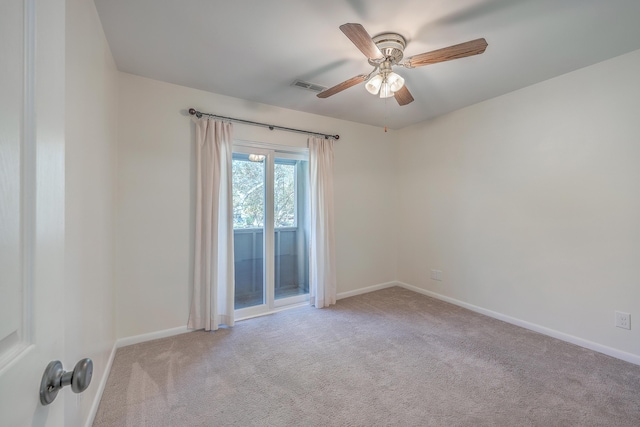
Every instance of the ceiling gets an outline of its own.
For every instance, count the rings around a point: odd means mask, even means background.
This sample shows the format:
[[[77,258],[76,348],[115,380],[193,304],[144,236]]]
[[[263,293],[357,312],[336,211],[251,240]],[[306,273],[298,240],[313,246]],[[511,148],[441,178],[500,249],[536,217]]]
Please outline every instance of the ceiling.
[[[640,1],[634,0],[321,0],[94,0],[119,71],[252,101],[362,123],[398,129],[640,48]],[[413,103],[401,107],[391,98],[384,100],[369,94],[362,83],[326,99],[317,98],[314,92],[290,86],[297,79],[328,87],[372,70],[365,57],[338,28],[345,23],[361,23],[371,36],[385,32],[396,32],[407,38],[406,57],[482,37],[489,43],[484,54],[414,69],[396,68],[415,98]]]

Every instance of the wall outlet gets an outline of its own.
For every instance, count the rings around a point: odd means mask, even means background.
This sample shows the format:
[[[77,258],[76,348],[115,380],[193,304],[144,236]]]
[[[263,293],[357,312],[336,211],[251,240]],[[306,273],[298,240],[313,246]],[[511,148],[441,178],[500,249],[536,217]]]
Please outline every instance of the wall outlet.
[[[431,273],[431,279],[434,280],[438,281],[442,281],[442,271],[438,270],[433,270],[432,268]]]
[[[630,320],[630,315],[631,314],[618,311],[615,311],[615,326],[621,328],[630,330],[631,329]]]

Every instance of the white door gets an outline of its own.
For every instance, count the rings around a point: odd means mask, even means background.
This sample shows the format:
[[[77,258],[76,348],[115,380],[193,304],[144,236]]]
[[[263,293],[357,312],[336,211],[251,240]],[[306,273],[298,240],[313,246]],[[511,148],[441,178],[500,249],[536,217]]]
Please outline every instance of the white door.
[[[64,261],[64,163],[65,4],[64,0],[1,0],[0,5],[0,426],[64,426],[64,390],[58,394],[58,399],[49,406],[41,406],[39,398],[39,386],[44,369],[51,360],[59,360],[63,357],[64,337],[64,311],[75,309],[64,305],[63,267]]]

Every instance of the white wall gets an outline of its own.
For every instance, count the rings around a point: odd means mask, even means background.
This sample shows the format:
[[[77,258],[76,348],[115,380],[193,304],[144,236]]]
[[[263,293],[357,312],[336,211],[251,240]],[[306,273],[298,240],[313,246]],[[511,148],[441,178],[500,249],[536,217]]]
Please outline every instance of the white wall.
[[[346,292],[394,280],[396,276],[395,259],[394,205],[390,202],[395,196],[394,144],[390,133],[384,133],[382,129],[255,103],[121,73],[119,77],[119,123],[116,280],[118,337],[126,337],[185,326],[188,316],[193,257],[194,177],[194,145],[193,125],[186,111],[190,107],[227,116],[341,135],[335,151],[335,198],[338,292]],[[306,145],[306,135],[276,131],[236,123],[234,138],[288,145]]]
[[[471,304],[625,352],[640,356],[640,327],[633,319],[640,319],[640,84],[640,50],[452,113],[400,131],[398,160],[401,222],[398,257],[398,278],[403,282]],[[632,314],[633,331],[614,328],[614,309]],[[430,269],[443,270],[443,282],[430,281]]]
[[[62,361],[65,369],[71,370],[79,359],[90,357],[94,363],[94,373],[91,385],[84,393],[76,395],[65,389],[65,425],[82,425],[89,416],[94,399],[105,374],[105,369],[115,341],[115,315],[113,279],[115,166],[117,141],[117,72],[92,0],[66,0],[66,162],[65,247],[65,306],[53,310],[65,316],[65,355]]]

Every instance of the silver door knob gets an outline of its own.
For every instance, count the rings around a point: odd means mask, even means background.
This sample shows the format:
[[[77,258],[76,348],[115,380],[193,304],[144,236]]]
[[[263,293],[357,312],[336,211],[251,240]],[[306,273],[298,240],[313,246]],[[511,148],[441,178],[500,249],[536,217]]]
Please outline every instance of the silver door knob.
[[[43,405],[48,405],[54,401],[59,390],[68,385],[71,385],[71,389],[76,393],[84,392],[91,382],[93,367],[92,359],[86,358],[79,361],[75,366],[73,371],[65,372],[60,361],[53,361],[49,363],[43,375],[40,390],[40,400]]]

